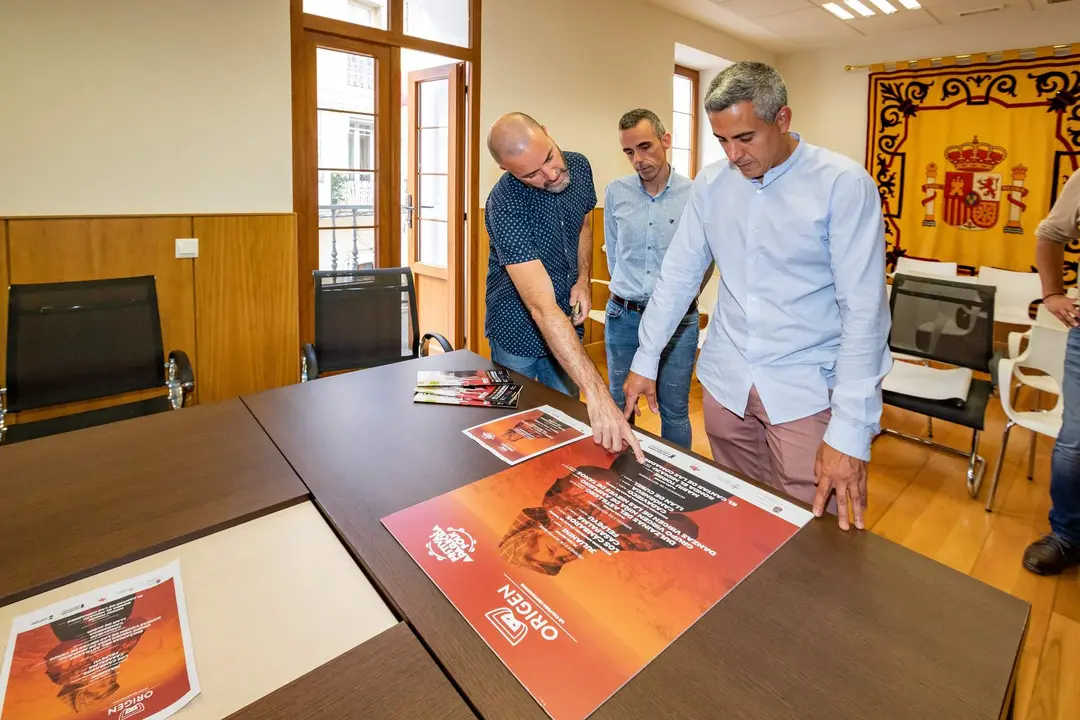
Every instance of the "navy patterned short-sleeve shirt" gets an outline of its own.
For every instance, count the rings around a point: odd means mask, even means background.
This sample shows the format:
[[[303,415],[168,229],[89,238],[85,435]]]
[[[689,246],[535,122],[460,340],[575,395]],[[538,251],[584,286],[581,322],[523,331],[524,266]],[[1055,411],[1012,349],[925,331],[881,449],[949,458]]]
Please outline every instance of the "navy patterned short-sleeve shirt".
[[[557,194],[534,188],[505,173],[489,194],[486,204],[486,225],[490,240],[490,248],[486,295],[486,336],[510,354],[526,357],[545,357],[550,353],[547,345],[511,280],[505,266],[540,259],[550,276],[559,307],[570,316],[569,294],[578,274],[577,255],[581,228],[586,217],[597,205],[591,165],[580,153],[562,152],[572,180],[566,190]],[[584,326],[577,327],[579,337],[583,335]]]

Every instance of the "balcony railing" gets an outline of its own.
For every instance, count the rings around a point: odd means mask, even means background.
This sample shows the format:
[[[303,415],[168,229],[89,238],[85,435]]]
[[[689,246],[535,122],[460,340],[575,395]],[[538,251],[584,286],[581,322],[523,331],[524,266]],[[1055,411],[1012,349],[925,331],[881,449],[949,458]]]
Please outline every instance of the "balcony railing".
[[[338,270],[339,261],[338,244],[340,234],[343,242],[348,242],[351,235],[351,254],[343,269],[350,270],[374,268],[374,249],[371,235],[360,234],[367,227],[357,227],[367,224],[373,225],[374,206],[370,204],[361,205],[320,205],[318,209],[320,234],[329,228],[331,232],[331,270]],[[371,252],[372,262],[360,262],[361,250],[366,255]]]

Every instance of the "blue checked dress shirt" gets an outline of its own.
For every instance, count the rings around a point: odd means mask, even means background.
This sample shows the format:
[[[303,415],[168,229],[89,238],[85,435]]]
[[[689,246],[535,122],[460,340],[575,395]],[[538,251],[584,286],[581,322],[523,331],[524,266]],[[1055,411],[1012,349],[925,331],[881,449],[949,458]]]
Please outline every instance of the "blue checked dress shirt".
[[[606,187],[604,207],[606,259],[610,277],[610,291],[623,299],[644,303],[648,300],[659,277],[662,261],[671,243],[691,191],[692,182],[672,169],[665,189],[655,199],[645,191],[638,175],[634,174],[614,180]]]
[[[630,369],[646,378],[655,379],[661,353],[695,295],[709,263],[715,259],[721,283],[696,371],[701,384],[727,409],[743,417],[751,387],[755,386],[773,425],[805,418],[831,407],[833,413],[824,438],[831,447],[853,457],[869,461],[871,441],[880,430],[881,381],[891,367],[888,339],[891,323],[886,293],[884,228],[878,191],[872,178],[860,165],[841,155],[806,143],[793,133],[799,144],[789,159],[759,180],[750,180],[725,159],[704,169],[693,182],[691,197],[663,263],[661,273],[639,327],[639,349]]]

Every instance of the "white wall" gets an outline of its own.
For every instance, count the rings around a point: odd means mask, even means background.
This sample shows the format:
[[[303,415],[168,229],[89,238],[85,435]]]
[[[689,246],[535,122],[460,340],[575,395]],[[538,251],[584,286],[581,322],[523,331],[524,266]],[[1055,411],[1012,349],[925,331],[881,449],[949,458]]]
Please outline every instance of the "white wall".
[[[845,65],[912,60],[938,56],[1020,49],[1080,41],[1080,2],[1049,6],[1041,11],[1000,17],[982,16],[925,30],[913,31],[843,43],[837,48],[782,56],[776,62],[787,84],[793,113],[793,129],[802,133],[808,141],[841,152],[861,163],[865,160],[868,70],[845,71]]]
[[[773,63],[774,57],[763,50],[639,0],[485,0],[483,7],[482,47],[483,59],[481,126],[483,135],[498,116],[509,111],[525,111],[546,126],[561,148],[584,153],[593,166],[598,197],[611,179],[633,172],[619,148],[616,123],[623,113],[636,107],[649,107],[662,118],[672,117],[672,76],[676,41],[729,60],[754,59]],[[482,148],[481,177],[482,199],[502,173]]]
[[[289,1],[283,0],[0,0],[0,216],[158,213],[285,212],[292,211]]]

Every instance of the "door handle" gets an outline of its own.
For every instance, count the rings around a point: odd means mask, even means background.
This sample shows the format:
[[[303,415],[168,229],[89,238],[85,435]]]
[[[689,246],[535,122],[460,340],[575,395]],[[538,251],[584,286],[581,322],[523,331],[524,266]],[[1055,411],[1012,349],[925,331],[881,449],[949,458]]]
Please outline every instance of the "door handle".
[[[410,230],[414,223],[414,212],[416,208],[413,203],[413,195],[408,193],[406,203],[401,206],[402,210],[407,213],[407,226]]]

